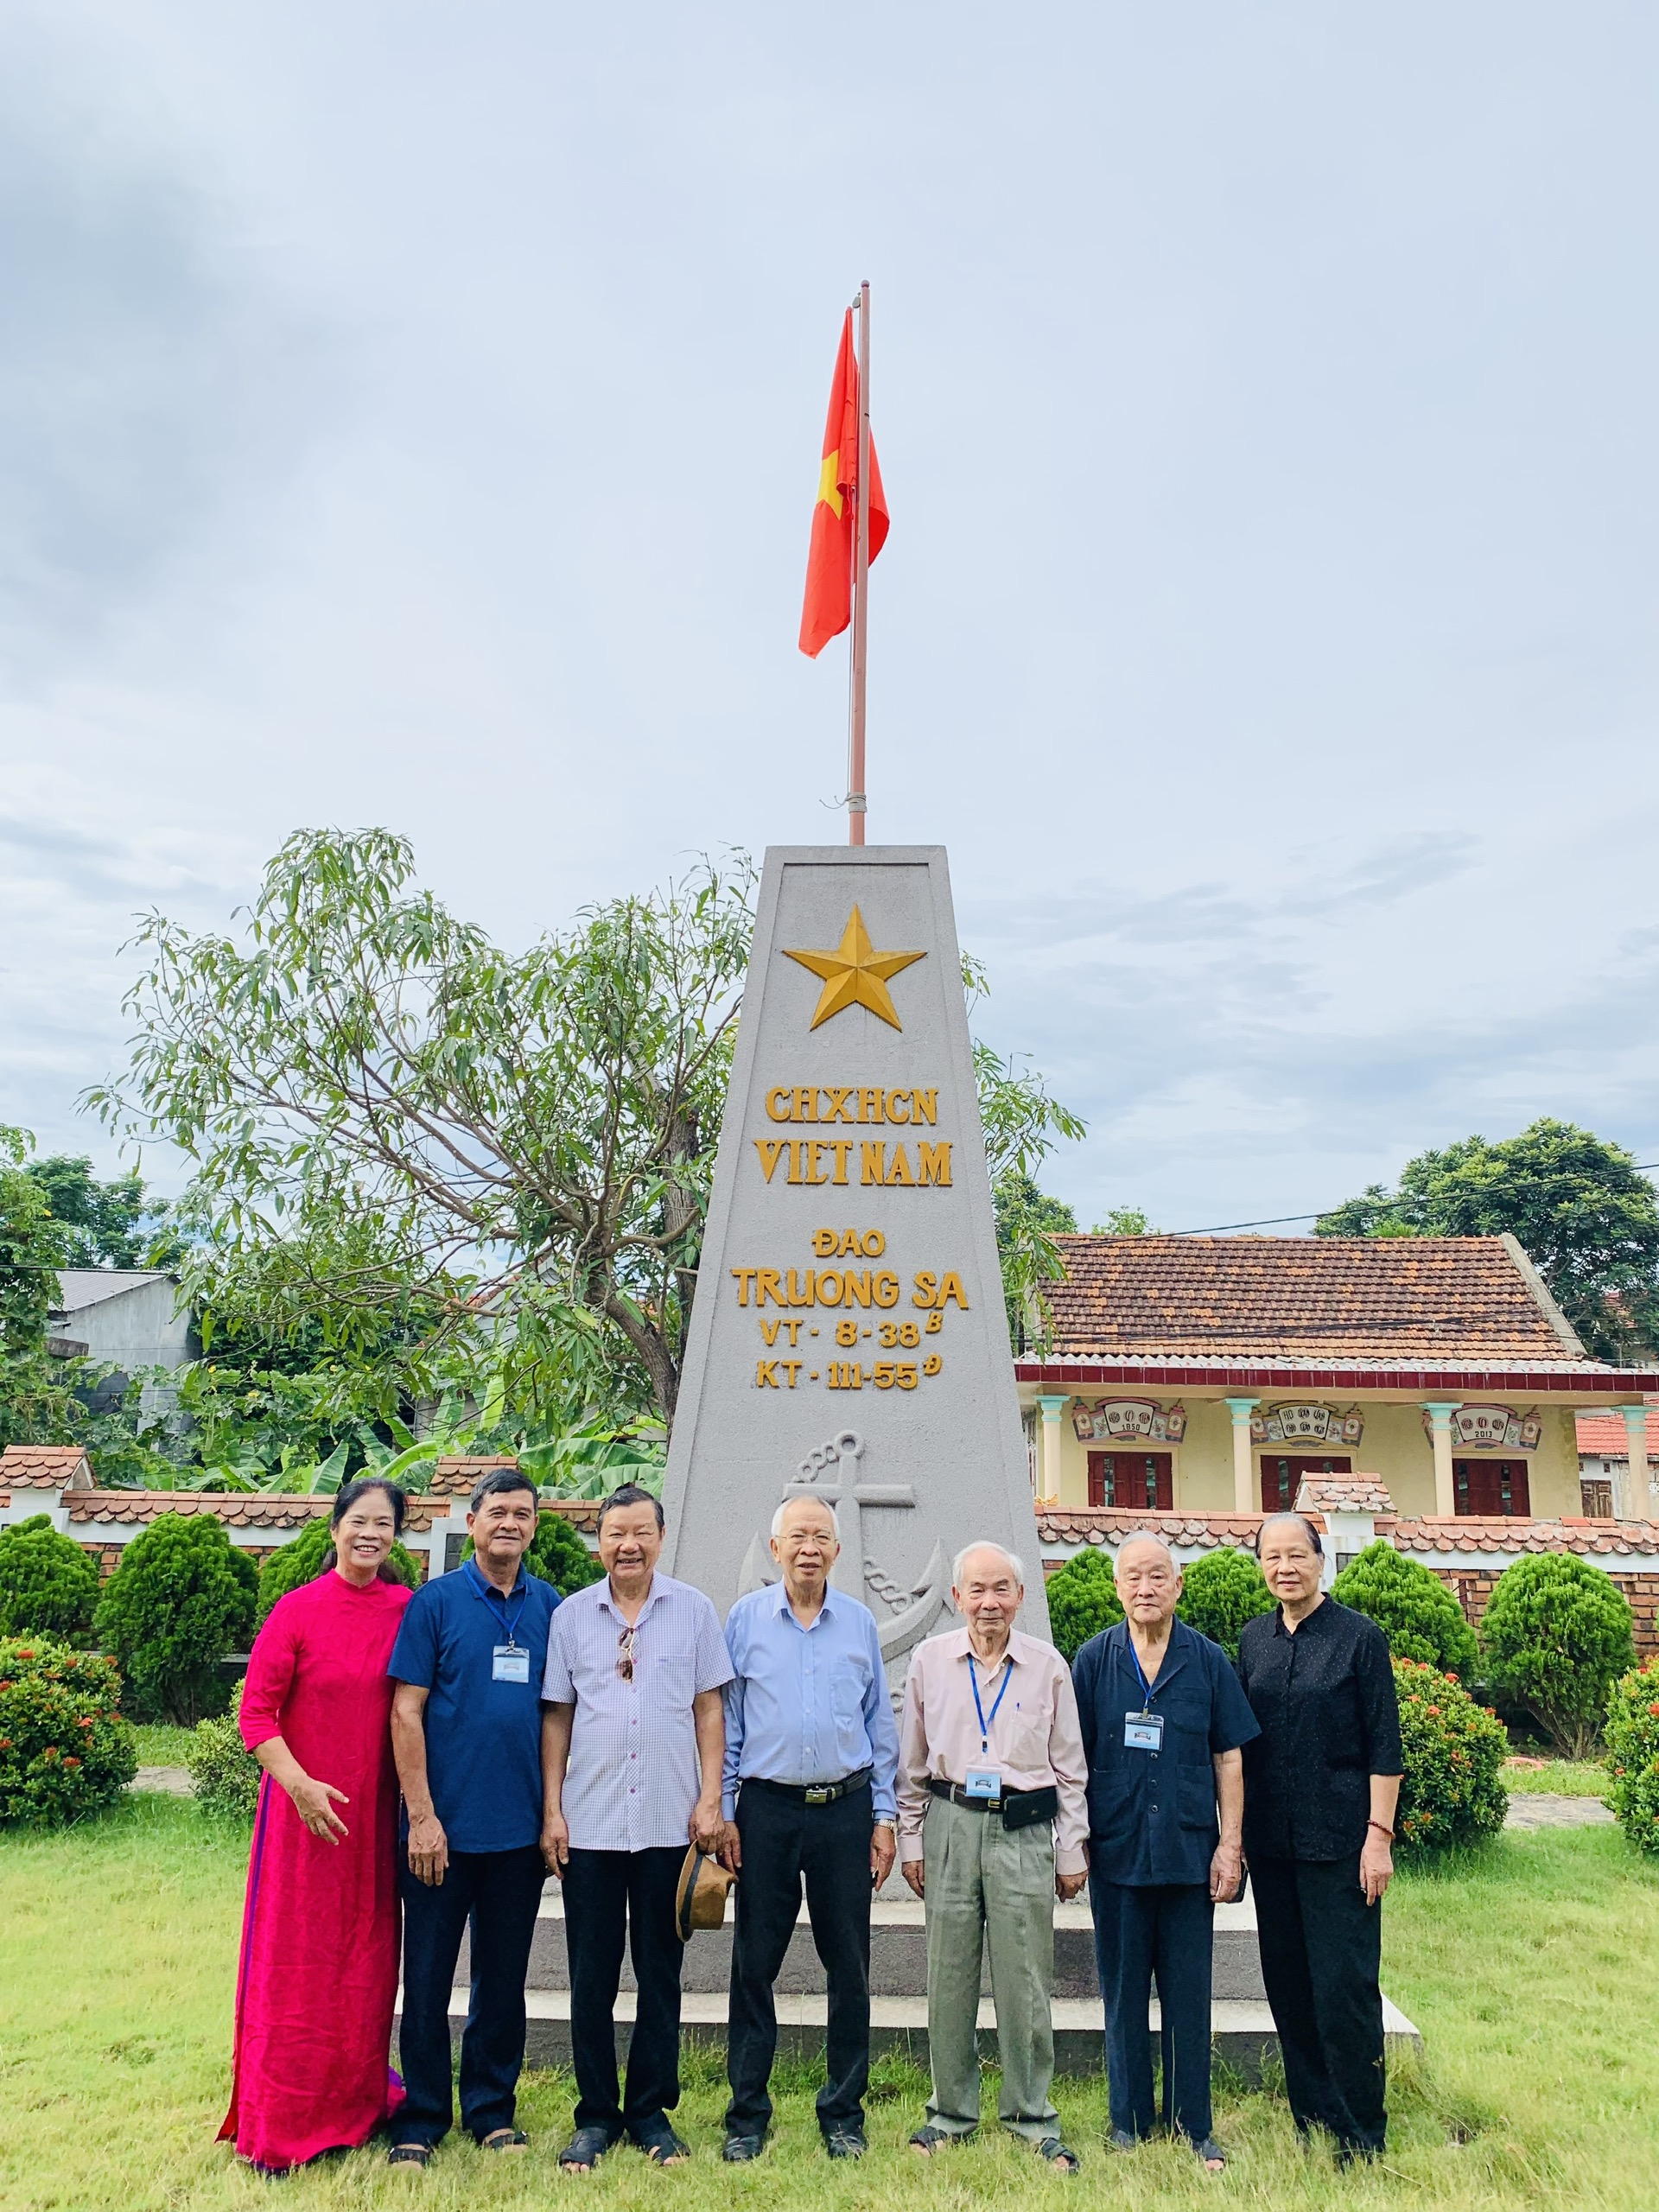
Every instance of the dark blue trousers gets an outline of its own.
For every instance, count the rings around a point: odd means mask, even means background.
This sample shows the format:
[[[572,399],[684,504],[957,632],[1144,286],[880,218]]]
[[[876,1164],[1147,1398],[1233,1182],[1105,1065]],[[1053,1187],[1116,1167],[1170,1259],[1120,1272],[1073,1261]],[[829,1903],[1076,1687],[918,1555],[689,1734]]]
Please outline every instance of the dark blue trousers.
[[[1205,1884],[1131,1887],[1101,1879],[1090,1872],[1090,1892],[1099,1980],[1103,2000],[1111,2126],[1139,2139],[1153,2133],[1156,2119],[1148,2013],[1153,1977],[1156,1975],[1161,2019],[1163,2125],[1199,2144],[1211,2133],[1211,2034],[1212,1904]]]
[[[525,2047],[524,1984],[546,1870],[538,1844],[490,1853],[451,1853],[442,1884],[429,1887],[411,1875],[405,1859],[399,1872],[404,1916],[404,2002],[398,2050],[408,2100],[392,2121],[392,2140],[435,2144],[447,2133],[453,2118],[453,2068],[448,2010],[461,1936],[471,1920],[471,2001],[461,2046],[460,2088],[461,2125],[477,2139],[514,2125],[517,2088]]]

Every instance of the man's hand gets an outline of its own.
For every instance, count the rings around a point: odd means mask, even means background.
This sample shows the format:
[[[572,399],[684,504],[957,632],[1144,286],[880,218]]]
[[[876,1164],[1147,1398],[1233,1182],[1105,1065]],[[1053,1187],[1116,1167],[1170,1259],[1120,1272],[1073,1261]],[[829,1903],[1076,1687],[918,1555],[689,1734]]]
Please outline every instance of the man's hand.
[[[1394,1870],[1389,1842],[1375,1828],[1370,1828],[1360,1857],[1360,1883],[1368,1907],[1380,1903],[1391,1880]]]
[[[546,1867],[556,1878],[562,1878],[568,1865],[569,1845],[568,1824],[561,1811],[545,1811],[540,1838],[540,1846]]]
[[[719,1796],[700,1796],[693,1808],[689,1825],[690,1840],[705,1854],[717,1854],[724,1835],[725,1827]]]
[[[738,1874],[741,1868],[741,1847],[740,1833],[734,1821],[724,1822],[718,1853],[719,1862],[728,1872]]]
[[[1070,1902],[1080,1893],[1087,1883],[1088,1875],[1086,1867],[1073,1873],[1060,1873],[1057,1872],[1055,1884],[1057,1896],[1061,1902]]]
[[[290,1786],[289,1796],[305,1827],[311,1834],[334,1847],[348,1835],[348,1828],[333,1808],[332,1800],[344,1805],[350,1802],[346,1794],[332,1786],[302,1774]]]
[[[1213,1902],[1230,1901],[1238,1891],[1243,1872],[1243,1858],[1240,1845],[1222,1840],[1213,1855],[1210,1872],[1210,1897]]]
[[[913,1859],[901,1861],[901,1871],[905,1880],[918,1898],[925,1898],[925,1859]]]
[[[873,1828],[870,1859],[872,1886],[878,1891],[890,1875],[897,1852],[896,1831],[891,1823],[878,1822]]]
[[[407,1849],[410,1870],[426,1886],[442,1886],[448,1860],[447,1835],[435,1812],[410,1817]]]

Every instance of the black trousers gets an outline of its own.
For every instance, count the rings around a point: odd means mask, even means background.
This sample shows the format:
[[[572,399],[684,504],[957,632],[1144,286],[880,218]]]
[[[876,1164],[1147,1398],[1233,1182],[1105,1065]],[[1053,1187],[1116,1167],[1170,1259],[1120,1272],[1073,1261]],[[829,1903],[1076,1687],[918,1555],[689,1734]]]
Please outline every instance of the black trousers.
[[[1386,2128],[1384,2044],[1380,1986],[1381,1909],[1366,1904],[1359,1883],[1359,1857],[1357,1853],[1336,1861],[1251,1859],[1263,1980],[1281,2043],[1288,2098],[1299,2129],[1321,2124],[1348,2150],[1376,2155],[1384,2148]]]
[[[826,2133],[842,2128],[861,2129],[869,2068],[872,1796],[868,1786],[826,1806],[809,1807],[747,1784],[740,1791],[735,1818],[742,1846],[728,2005],[728,2077],[732,2093],[726,2116],[728,2133],[764,2134],[772,2114],[768,2084],[778,2040],[774,1986],[797,1922],[804,1882],[813,1941],[828,1980],[827,2076],[816,2101],[818,2121]]]
[[[461,2123],[477,2140],[514,2124],[517,2090],[525,2046],[524,1982],[546,1871],[538,1844],[489,1854],[451,1853],[442,1884],[429,1887],[411,1875],[405,1859],[399,1872],[404,1914],[404,2002],[398,2049],[408,2100],[392,2122],[394,2140],[435,2144],[448,2133],[453,2118],[453,2070],[448,2007],[462,1934],[471,1922],[470,2005],[460,2050]]]
[[[1111,2126],[1139,2139],[1151,2134],[1156,2121],[1148,2011],[1153,1976],[1156,1976],[1161,2017],[1162,2121],[1197,2144],[1211,2133],[1211,1955],[1213,1906],[1205,1884],[1131,1887],[1101,1879],[1090,1872],[1090,1891],[1098,1974],[1103,2002]]]
[[[674,1904],[685,1846],[627,1853],[571,1849],[564,1877],[565,1923],[571,1986],[571,2040],[578,2094],[575,2115],[576,2127],[601,2126],[614,2140],[625,2133],[641,2144],[659,2137],[669,2126],[666,2115],[678,2104],[682,1945],[675,1924]],[[613,2022],[626,1938],[637,1983],[636,2017],[629,2047],[625,2100],[620,2092]]]

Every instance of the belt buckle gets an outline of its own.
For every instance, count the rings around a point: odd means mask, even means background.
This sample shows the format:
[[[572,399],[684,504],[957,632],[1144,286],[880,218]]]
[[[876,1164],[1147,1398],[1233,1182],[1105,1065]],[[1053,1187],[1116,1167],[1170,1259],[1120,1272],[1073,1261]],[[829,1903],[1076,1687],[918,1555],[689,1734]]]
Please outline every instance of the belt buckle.
[[[804,1802],[807,1806],[822,1806],[833,1801],[833,1789],[828,1786],[810,1786],[804,1789]]]

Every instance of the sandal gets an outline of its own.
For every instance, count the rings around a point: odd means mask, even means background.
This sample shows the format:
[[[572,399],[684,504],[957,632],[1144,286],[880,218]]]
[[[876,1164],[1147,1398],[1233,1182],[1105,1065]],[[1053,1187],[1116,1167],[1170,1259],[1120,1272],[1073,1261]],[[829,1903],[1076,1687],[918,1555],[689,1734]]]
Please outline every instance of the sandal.
[[[528,2150],[530,2139],[524,2131],[512,2127],[496,2130],[480,2141],[479,2148],[492,2152],[511,2152]]]
[[[1039,2139],[1035,2147],[1037,2155],[1052,2166],[1068,2174],[1074,2174],[1080,2170],[1080,2158],[1057,2134]]]
[[[648,2162],[660,2168],[690,2159],[691,2154],[688,2145],[670,2128],[664,2133],[639,2143],[639,2147]]]
[[[908,2139],[909,2147],[915,2148],[930,2157],[942,2145],[951,2142],[954,2139],[952,2131],[948,2131],[930,2124],[925,2124],[916,2131]]]
[[[386,2154],[389,2165],[412,2165],[423,2171],[429,2165],[433,2156],[433,2146],[423,2143],[410,2141],[393,2145]]]
[[[561,2170],[589,2173],[613,2146],[613,2138],[601,2126],[589,2126],[579,2130],[558,2155],[557,2164]]]
[[[1212,2135],[1192,2145],[1198,2159],[1206,2171],[1216,2171],[1224,2170],[1227,2163],[1225,2150]]]

